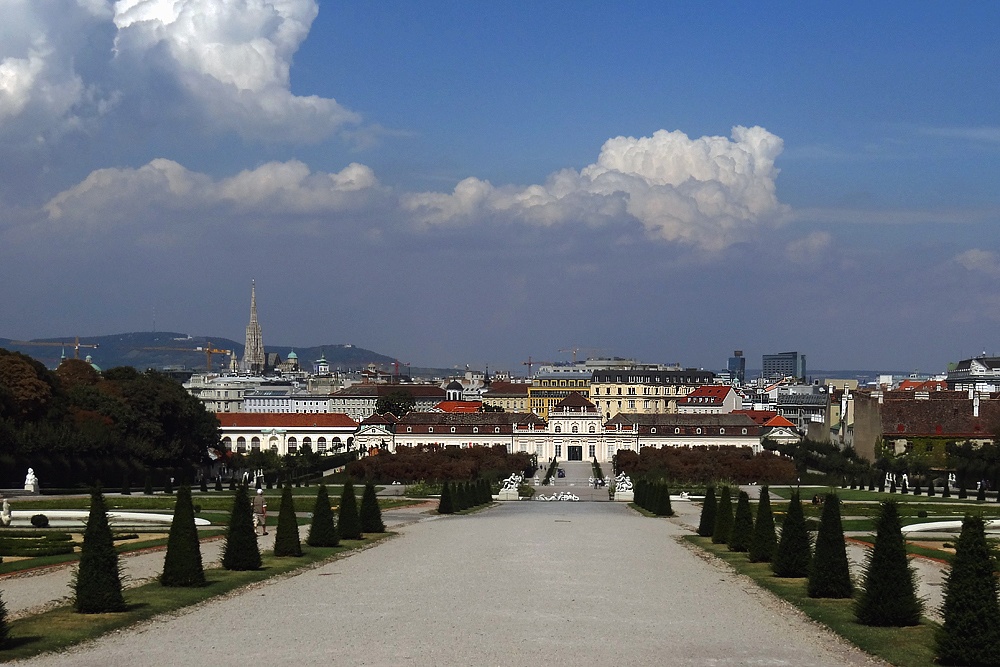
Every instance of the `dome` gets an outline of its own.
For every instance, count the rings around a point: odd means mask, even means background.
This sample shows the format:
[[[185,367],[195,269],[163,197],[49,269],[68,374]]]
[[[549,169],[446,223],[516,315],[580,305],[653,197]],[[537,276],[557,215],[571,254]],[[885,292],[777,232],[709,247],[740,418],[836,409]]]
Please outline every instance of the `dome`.
[[[98,372],[101,372],[101,368],[94,363],[93,363],[91,355],[87,355],[85,359],[86,363],[90,364],[93,369]]]
[[[289,360],[298,359],[298,358],[297,354],[293,351],[291,351],[287,356],[288,361]]]
[[[446,386],[446,390],[451,390],[464,391],[463,385],[456,380],[454,380]]]

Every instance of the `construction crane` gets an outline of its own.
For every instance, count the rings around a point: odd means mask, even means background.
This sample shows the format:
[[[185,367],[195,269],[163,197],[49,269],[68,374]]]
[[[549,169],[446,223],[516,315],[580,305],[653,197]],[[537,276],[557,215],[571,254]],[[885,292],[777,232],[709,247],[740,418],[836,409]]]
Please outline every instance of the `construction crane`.
[[[578,351],[582,348],[574,347],[570,349],[561,349],[557,351],[561,353],[572,352],[573,358],[573,363],[575,364],[577,360],[576,356]]]
[[[23,341],[11,341],[10,345],[43,346],[58,346],[65,347],[71,345],[74,347],[74,359],[80,359],[79,351],[81,347],[86,348],[98,348],[100,344],[83,344],[79,342],[80,340],[78,335],[73,343],[65,342],[45,342]]]
[[[575,364],[577,360],[577,353],[580,351],[584,351],[596,353],[596,352],[608,350],[610,348],[580,348],[575,346],[570,349],[563,349],[557,350],[561,353],[565,353],[570,352],[573,354],[573,363]]]
[[[411,366],[409,362],[403,363],[396,359],[395,359],[393,364],[395,368],[395,373],[394,373],[397,378],[399,377],[399,368],[401,365],[407,367]]]
[[[528,366],[528,378],[532,377],[531,370],[532,365],[552,364],[554,362],[544,361],[533,361],[529,355],[529,359],[521,364]]]
[[[213,348],[211,342],[206,342],[206,346],[200,346],[192,348],[156,347],[139,347],[135,346],[129,347],[123,347],[120,349],[139,350],[169,351],[188,352],[202,352],[206,354],[206,366],[209,373],[212,369],[211,360],[213,354],[222,354],[233,355],[233,350],[217,349]]]

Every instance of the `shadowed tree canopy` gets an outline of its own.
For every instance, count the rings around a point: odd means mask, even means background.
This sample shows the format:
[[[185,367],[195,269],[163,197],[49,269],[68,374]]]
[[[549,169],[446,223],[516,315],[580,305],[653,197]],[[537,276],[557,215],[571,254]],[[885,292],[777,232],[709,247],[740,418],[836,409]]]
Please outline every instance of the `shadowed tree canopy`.
[[[403,389],[397,389],[382,397],[377,400],[375,409],[377,414],[382,414],[389,412],[398,417],[403,416],[415,408],[415,399],[410,391]]]

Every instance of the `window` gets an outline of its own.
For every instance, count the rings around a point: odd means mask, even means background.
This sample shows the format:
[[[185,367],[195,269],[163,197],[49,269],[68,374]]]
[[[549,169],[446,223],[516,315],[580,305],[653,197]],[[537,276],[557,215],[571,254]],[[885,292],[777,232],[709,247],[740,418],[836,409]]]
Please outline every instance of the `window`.
[[[303,439],[303,447],[308,446],[311,448],[312,443],[310,437],[306,437],[304,438]]]
[[[561,433],[561,427],[562,426],[556,425],[554,429],[554,432],[557,433]]]
[[[477,427],[473,427],[473,433],[477,433],[479,432],[479,428]]]
[[[231,438],[227,436],[222,439],[222,444],[224,448],[225,449],[231,451],[232,449],[232,443]]]
[[[619,395],[623,394],[622,393],[620,386],[617,390],[617,394]]]
[[[297,439],[294,437],[288,437],[287,444],[288,452],[295,452],[298,450]]]
[[[594,424],[589,427],[589,433],[594,433],[596,432]]]
[[[725,434],[725,430],[724,428],[720,428],[719,431],[720,435],[724,435]]]
[[[237,440],[237,452],[246,452],[246,440],[243,436],[239,436]]]
[[[434,428],[432,426],[428,428],[428,433],[432,433],[434,432]]]
[[[589,452],[588,457],[591,458],[595,458],[596,456],[596,445],[591,444],[590,446],[589,444]]]
[[[495,427],[494,433],[500,433],[501,431],[500,427]]]
[[[572,433],[578,433],[579,429],[577,425],[574,424],[571,429]]]
[[[653,426],[650,430],[651,433],[654,434],[656,433],[656,428],[654,427]]]
[[[644,409],[649,409],[650,405],[650,401],[648,400],[644,400]]]
[[[452,426],[450,429],[451,434],[456,432],[456,427]]]
[[[607,447],[607,455],[609,459],[613,457],[615,452],[614,451],[614,445],[610,444]]]
[[[555,445],[555,457],[558,459],[561,455],[561,445]]]
[[[407,433],[411,433],[413,428],[408,426],[406,430],[407,430]]]
[[[742,430],[742,434],[745,435],[748,433],[747,428],[743,428]]]
[[[674,434],[680,434],[680,428],[675,428]]]
[[[700,434],[702,433],[702,429],[700,427],[696,429],[696,434]]]
[[[325,453],[327,446],[327,442],[325,437],[319,437],[317,441],[317,447],[316,449],[317,453]]]
[[[254,436],[251,440],[251,449],[254,450],[259,450],[260,448],[260,441],[259,437]]]
[[[636,400],[630,400],[629,399],[628,404],[629,409],[635,409],[636,402],[634,401]]]

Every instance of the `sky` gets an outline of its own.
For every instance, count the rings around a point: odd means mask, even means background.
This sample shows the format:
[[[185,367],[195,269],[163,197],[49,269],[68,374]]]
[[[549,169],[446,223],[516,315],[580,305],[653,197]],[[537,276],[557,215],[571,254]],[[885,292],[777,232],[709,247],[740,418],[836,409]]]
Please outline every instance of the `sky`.
[[[809,368],[942,372],[949,361],[1000,351],[1000,4],[992,2],[685,3],[675,2],[335,2],[310,0],[0,0],[0,336],[15,338],[97,335],[153,329],[242,339],[249,315],[250,282],[255,280],[264,343],[294,346],[351,343],[421,366],[475,366],[524,374],[523,360],[558,361],[598,354],[719,370],[737,348],[758,368],[761,354],[795,350],[806,354]]]

